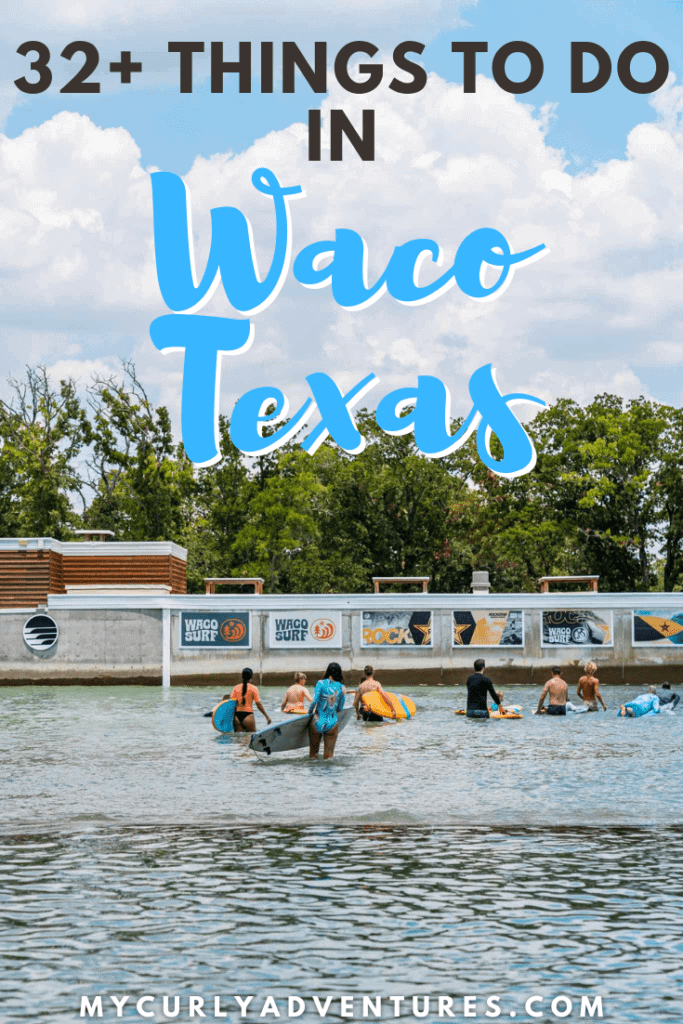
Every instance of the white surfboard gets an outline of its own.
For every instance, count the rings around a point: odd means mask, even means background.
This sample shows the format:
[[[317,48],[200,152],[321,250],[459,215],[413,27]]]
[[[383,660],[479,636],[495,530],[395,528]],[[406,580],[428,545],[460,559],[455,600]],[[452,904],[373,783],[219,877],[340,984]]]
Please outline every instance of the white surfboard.
[[[252,735],[249,744],[249,748],[259,753],[269,754],[307,747],[309,742],[309,725],[312,717],[307,714],[299,716],[293,716],[292,720],[270,726]],[[343,729],[355,713],[354,707],[349,707],[342,710],[339,714],[339,732]]]

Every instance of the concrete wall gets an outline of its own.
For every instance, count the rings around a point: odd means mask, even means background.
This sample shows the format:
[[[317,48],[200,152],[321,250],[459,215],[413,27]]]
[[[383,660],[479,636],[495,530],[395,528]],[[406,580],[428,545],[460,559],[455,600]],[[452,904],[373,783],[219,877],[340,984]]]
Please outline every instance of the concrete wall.
[[[164,620],[170,621],[170,673],[172,685],[208,685],[226,689],[237,681],[242,666],[250,665],[263,685],[289,683],[294,671],[305,671],[312,681],[320,677],[328,661],[338,660],[345,672],[357,672],[369,661],[380,679],[393,687],[419,683],[446,684],[463,683],[476,657],[485,657],[488,670],[501,685],[544,681],[557,661],[566,667],[568,681],[574,681],[581,665],[591,657],[599,664],[599,678],[606,683],[634,683],[670,681],[683,686],[683,646],[633,648],[631,641],[631,611],[643,607],[664,612],[683,606],[683,596],[664,594],[486,595],[419,595],[241,596],[227,594],[210,596],[126,597],[83,597],[50,595],[48,611],[60,628],[59,640],[53,650],[36,655],[24,643],[21,628],[34,609],[0,611],[0,683],[98,684],[125,683],[160,684],[162,680]],[[452,646],[452,611],[456,609],[524,610],[525,616],[525,648],[477,648]],[[541,610],[571,608],[613,613],[614,647],[546,648],[541,647]],[[268,614],[286,615],[294,609],[303,609],[312,615],[339,610],[342,622],[341,647],[334,649],[269,650]],[[361,613],[368,610],[432,610],[433,647],[360,647]],[[178,643],[181,611],[201,614],[251,611],[251,649],[181,650]]]

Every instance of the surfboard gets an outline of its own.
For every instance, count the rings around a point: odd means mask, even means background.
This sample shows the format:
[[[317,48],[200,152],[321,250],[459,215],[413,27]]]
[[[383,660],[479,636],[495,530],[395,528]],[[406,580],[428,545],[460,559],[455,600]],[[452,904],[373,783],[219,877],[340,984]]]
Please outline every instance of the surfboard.
[[[388,692],[383,694],[378,691],[371,691],[363,695],[362,700],[367,710],[377,715],[387,718],[393,718],[392,711],[395,711],[397,720],[410,718],[416,713],[416,707],[414,703],[409,697]]]
[[[223,701],[214,708],[211,721],[214,728],[221,733],[227,733],[234,732],[234,717],[237,701],[228,699]]]
[[[258,753],[269,754],[307,747],[309,742],[309,727],[311,720],[311,714],[293,716],[293,720],[282,722],[276,725],[272,725],[252,735],[248,747]],[[339,732],[343,729],[355,714],[355,708],[349,707],[342,710],[339,714]]]
[[[524,716],[520,713],[522,710],[522,706],[505,706],[504,710],[509,713],[502,715],[496,712],[490,711],[490,718],[520,718]],[[466,709],[455,709],[453,713],[456,715],[466,715]]]

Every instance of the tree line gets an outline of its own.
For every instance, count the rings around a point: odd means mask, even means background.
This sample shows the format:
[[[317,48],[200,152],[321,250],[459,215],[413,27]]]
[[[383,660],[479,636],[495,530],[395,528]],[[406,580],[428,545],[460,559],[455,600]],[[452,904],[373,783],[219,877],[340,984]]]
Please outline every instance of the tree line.
[[[611,394],[599,394],[586,407],[564,398],[538,413],[527,427],[539,454],[535,470],[511,481],[490,473],[478,459],[474,437],[464,448],[442,459],[430,460],[419,454],[410,435],[392,437],[377,428],[372,412],[361,410],[356,419],[369,444],[361,454],[349,456],[327,440],[312,457],[293,443],[266,456],[247,459],[231,444],[228,419],[220,418],[222,462],[197,471],[173,438],[168,409],[152,404],[130,361],[119,376],[95,377],[82,394],[72,379],[53,386],[45,367],[27,368],[24,378],[9,378],[10,400],[0,402],[0,537],[48,536],[70,540],[76,528],[113,529],[117,540],[172,540],[188,548],[188,590],[202,593],[204,576],[262,576],[268,593],[368,592],[373,575],[429,575],[433,592],[469,592],[472,569],[489,571],[494,592],[537,591],[539,576],[599,574],[601,591],[680,590],[683,574],[683,411],[644,399],[628,401]]]

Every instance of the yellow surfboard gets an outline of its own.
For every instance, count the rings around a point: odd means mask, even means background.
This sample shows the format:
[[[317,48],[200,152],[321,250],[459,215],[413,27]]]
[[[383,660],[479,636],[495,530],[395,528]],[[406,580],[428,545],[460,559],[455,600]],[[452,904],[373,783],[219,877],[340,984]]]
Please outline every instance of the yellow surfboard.
[[[377,715],[387,718],[394,718],[393,711],[397,720],[411,718],[416,712],[416,707],[414,703],[409,697],[388,692],[383,694],[378,691],[372,691],[363,695],[362,700],[367,710]]]

